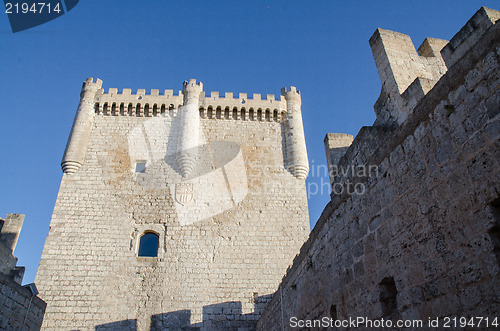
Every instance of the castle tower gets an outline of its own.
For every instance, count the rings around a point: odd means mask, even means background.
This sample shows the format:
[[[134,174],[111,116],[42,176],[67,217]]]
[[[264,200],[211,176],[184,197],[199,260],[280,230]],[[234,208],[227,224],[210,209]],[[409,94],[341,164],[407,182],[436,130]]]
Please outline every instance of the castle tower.
[[[196,85],[196,80],[192,79],[189,82],[185,81],[183,85],[183,110],[181,116],[181,127],[177,152],[177,162],[183,177],[186,177],[193,169],[195,165],[199,141],[200,121],[198,108],[199,104],[199,97],[202,92],[203,86],[201,82]]]
[[[84,84],[82,96],[63,161],[63,176],[36,280],[40,295],[47,303],[43,329],[104,329],[145,330],[195,328],[210,330],[252,328],[309,232],[305,178],[309,169],[301,117],[299,92],[292,88],[281,97],[226,93],[221,97],[218,92],[204,93],[202,84],[193,80],[184,83],[182,91],[136,90],[101,89],[102,81],[89,79]]]
[[[71,174],[77,171],[84,162],[87,149],[90,137],[91,129],[94,119],[94,101],[97,91],[102,87],[102,81],[98,78],[94,84],[93,78],[88,78],[83,84],[80,96],[80,101],[70,135],[63,158],[61,165],[64,173]]]
[[[286,139],[288,168],[294,176],[300,179],[305,179],[309,171],[309,167],[305,142],[301,110],[301,100],[300,91],[297,91],[295,87],[291,86],[288,92],[286,88],[282,88],[281,93],[286,98],[287,116],[287,132]]]

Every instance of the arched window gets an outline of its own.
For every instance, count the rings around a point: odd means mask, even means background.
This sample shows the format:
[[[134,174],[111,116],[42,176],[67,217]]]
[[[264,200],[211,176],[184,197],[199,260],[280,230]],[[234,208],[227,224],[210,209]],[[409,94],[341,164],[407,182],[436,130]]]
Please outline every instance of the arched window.
[[[141,105],[142,104],[138,103],[136,105],[136,116],[142,116],[141,111]]]
[[[140,238],[138,253],[139,258],[140,257],[157,257],[158,251],[159,240],[159,236],[155,233],[151,232],[145,232]]]

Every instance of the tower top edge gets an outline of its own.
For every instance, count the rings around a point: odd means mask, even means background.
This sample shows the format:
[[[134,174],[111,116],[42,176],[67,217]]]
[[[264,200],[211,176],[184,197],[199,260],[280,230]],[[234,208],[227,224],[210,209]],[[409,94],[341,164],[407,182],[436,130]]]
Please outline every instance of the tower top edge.
[[[158,89],[138,89],[134,91],[129,88],[124,88],[120,90],[116,88],[103,89],[99,84],[100,91],[98,91],[97,96],[103,102],[112,102],[116,100],[116,102],[134,102],[134,100],[141,100],[141,102],[155,102],[157,98],[172,98],[183,97],[186,92],[194,92],[193,88],[200,91],[200,100],[204,100],[209,103],[224,102],[232,103],[236,102],[244,104],[248,101],[262,101],[272,103],[277,103],[286,101],[287,95],[296,95],[300,96],[300,92],[293,86],[281,89],[281,95],[269,94],[263,95],[259,93],[240,93],[212,91],[208,92],[203,90],[203,83],[195,81],[197,79],[191,79],[183,82],[183,89],[175,93],[173,89],[166,89],[162,91]],[[93,78],[88,78],[86,84],[93,83]],[[101,80],[97,79],[98,83],[102,84]]]

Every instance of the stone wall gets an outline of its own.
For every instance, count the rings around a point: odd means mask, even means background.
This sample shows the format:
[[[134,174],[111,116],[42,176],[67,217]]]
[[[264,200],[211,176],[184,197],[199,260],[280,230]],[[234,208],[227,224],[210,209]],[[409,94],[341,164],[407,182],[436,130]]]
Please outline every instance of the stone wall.
[[[287,169],[285,132],[286,126],[281,114],[287,111],[271,95],[264,102],[254,97],[256,103],[277,104],[280,116],[272,116],[274,110],[252,108],[252,100],[235,99],[230,102],[239,103],[238,116],[226,115],[226,108],[215,95],[201,100],[199,142],[194,155],[198,158],[195,167],[185,177],[176,161],[182,110],[177,106],[181,98],[169,106],[168,96],[118,95],[116,110],[109,99],[113,97],[114,89],[108,94],[98,93],[91,133],[87,141],[73,139],[73,146],[87,145],[85,160],[63,176],[37,276],[40,293],[48,303],[43,329],[178,329],[183,328],[224,329],[253,328],[285,270],[307,237],[309,227],[305,183]],[[158,257],[137,257],[140,236],[147,232],[156,233],[159,238]],[[127,108],[135,97],[134,111],[119,112],[122,101]],[[139,98],[143,101],[153,97],[161,100],[137,106]],[[80,103],[79,111],[86,111],[85,104]],[[109,111],[103,109],[105,102],[109,102]],[[247,108],[244,114],[241,109],[242,101]],[[73,162],[68,156],[64,162]]]
[[[24,287],[17,283],[12,281],[11,278],[5,275],[0,275],[0,330],[39,330],[42,324],[46,303],[37,296],[33,295],[29,288]]]
[[[0,330],[38,330],[42,324],[46,303],[37,296],[36,288],[33,283],[26,286],[21,286],[22,281],[24,274],[24,267],[16,267],[17,259],[13,254],[23,223],[25,215],[19,214],[7,214],[5,219],[0,219],[0,326]]]
[[[494,24],[500,16],[499,12],[482,7],[441,52],[448,66],[445,74],[429,90],[421,89],[416,93],[414,87],[420,83],[419,76],[402,92],[390,91],[401,100],[394,101],[384,89],[376,106],[378,117],[374,127],[363,128],[337,167],[370,170],[350,172],[336,176],[332,184],[346,189],[333,196],[306,242],[285,276],[257,325],[257,330],[292,329],[289,319],[320,320],[325,317],[340,321],[360,317],[376,320],[421,320],[427,323],[429,318],[452,316],[495,318],[500,316],[499,252],[500,248],[500,154],[500,84],[500,24]],[[402,117],[394,116],[403,104],[407,118],[398,125]],[[359,189],[349,193],[347,187]],[[394,74],[403,69],[392,68]],[[321,329],[317,323],[313,330]],[[357,329],[348,325],[345,329]]]

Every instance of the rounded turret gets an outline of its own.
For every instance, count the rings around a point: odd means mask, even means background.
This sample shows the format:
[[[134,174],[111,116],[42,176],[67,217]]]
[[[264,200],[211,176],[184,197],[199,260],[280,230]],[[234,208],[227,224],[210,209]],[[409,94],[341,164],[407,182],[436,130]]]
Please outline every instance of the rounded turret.
[[[200,95],[202,93],[203,89],[203,83],[201,82],[196,83],[196,79],[190,79],[188,83],[188,81],[184,81],[183,84],[183,96],[184,104],[191,102],[198,104]]]
[[[301,99],[300,92],[295,87],[291,86],[289,90],[282,88],[281,93],[284,97],[286,101],[287,107],[286,122],[287,126],[286,133],[287,161],[287,168],[293,175],[299,179],[305,179],[309,171],[309,167],[304,132],[301,111]]]
[[[93,83],[93,78],[88,78],[83,84],[80,96],[80,101],[75,118],[61,164],[63,172],[67,174],[71,174],[76,172],[81,167],[84,162],[95,114],[94,111],[94,101],[98,90],[100,90],[102,86],[102,80],[98,79]]]
[[[200,121],[198,108],[200,95],[203,90],[203,84],[200,82],[196,83],[196,79],[192,79],[183,83],[183,106],[181,114],[179,136],[179,140],[177,148],[177,154],[176,161],[183,177],[187,177],[194,168],[196,161],[199,142]]]

